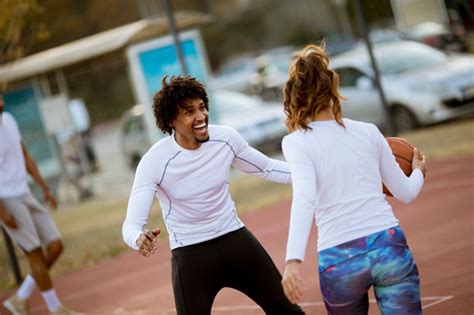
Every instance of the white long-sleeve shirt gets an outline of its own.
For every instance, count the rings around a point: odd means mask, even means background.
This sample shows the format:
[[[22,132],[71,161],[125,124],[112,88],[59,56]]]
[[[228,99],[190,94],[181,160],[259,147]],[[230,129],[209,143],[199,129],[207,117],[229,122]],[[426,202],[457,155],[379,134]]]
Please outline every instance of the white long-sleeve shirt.
[[[403,173],[397,163],[387,142],[375,125],[344,119],[345,129],[334,120],[312,122],[308,131],[298,130],[286,136],[282,142],[283,152],[292,172],[293,199],[291,209],[289,233],[287,247],[286,260],[295,259],[303,260],[312,223],[315,218],[318,229],[318,251],[322,250],[398,225],[398,221],[394,214],[382,191],[382,180],[396,199],[409,203],[419,194],[424,181],[422,172],[416,168],[409,178]]]
[[[230,127],[224,126],[210,125],[208,129],[210,139],[195,150],[188,150],[180,146],[171,135],[157,142],[142,158],[137,168],[122,233],[125,241],[131,248],[138,249],[136,242],[147,222],[155,195],[159,200],[163,217],[168,232],[171,249],[194,244],[212,239],[238,229],[244,226],[236,212],[235,205],[229,193],[229,176],[231,165],[243,172],[253,174],[271,181],[282,183],[291,183],[291,177],[287,163],[269,158],[249,146],[239,133]]]

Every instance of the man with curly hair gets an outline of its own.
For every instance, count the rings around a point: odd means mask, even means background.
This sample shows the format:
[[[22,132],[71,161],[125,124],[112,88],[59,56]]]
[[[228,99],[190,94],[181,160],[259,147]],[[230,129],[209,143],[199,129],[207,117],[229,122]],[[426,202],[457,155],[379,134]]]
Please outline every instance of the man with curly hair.
[[[208,124],[208,97],[203,85],[194,78],[186,77],[163,78],[161,91],[155,94],[153,108],[157,125],[164,132],[170,134],[153,145],[138,164],[122,233],[126,243],[145,257],[152,255],[156,250],[154,243],[160,229],[145,229],[155,195],[159,200],[172,252],[172,279],[177,315],[194,314],[210,314],[215,295],[224,287],[234,288],[250,297],[268,314],[305,314],[302,310],[286,298],[280,283],[282,277],[267,252],[239,218],[229,192],[229,172],[232,165],[241,171],[280,183],[289,183],[291,179],[287,164],[270,158],[250,147],[238,132],[230,127]]]

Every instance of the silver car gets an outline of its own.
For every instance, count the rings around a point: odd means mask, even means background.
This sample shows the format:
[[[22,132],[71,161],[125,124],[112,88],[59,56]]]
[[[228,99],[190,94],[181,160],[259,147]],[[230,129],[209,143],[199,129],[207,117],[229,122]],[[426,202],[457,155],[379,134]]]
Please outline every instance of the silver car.
[[[265,102],[256,97],[251,97],[241,93],[233,91],[221,90],[210,92],[210,106],[218,124],[228,125],[238,130],[241,134],[252,147],[264,152],[269,153],[280,149],[283,136],[287,134],[284,122],[285,117],[282,105],[278,104]],[[139,104],[134,106],[123,115],[121,126],[121,141],[122,151],[132,167],[135,167],[141,158],[151,146],[151,142],[145,131],[144,112],[144,106]]]
[[[238,92],[225,90],[217,90],[212,95],[217,116],[217,121],[219,124],[228,125],[239,131],[249,145],[261,151],[269,153],[281,149],[281,140],[288,133],[284,124],[285,116],[283,109],[283,105],[279,103],[265,102],[257,97],[251,97]]]
[[[467,54],[456,54],[450,55],[422,44],[410,41],[398,41],[375,45],[374,51],[381,77],[381,83],[384,90],[393,120],[399,131],[408,130],[420,126],[444,121],[474,112],[474,56]],[[379,95],[373,83],[374,76],[366,47],[360,47],[346,53],[336,56],[330,60],[331,66],[340,76],[341,94],[348,98],[342,105],[344,116],[355,119],[374,123],[383,129],[384,125],[384,115]]]
[[[123,115],[121,125],[121,135],[120,139],[121,143],[121,148],[123,153],[131,167],[136,167],[141,158],[150,147],[151,143],[146,132],[144,117],[145,110],[143,105],[139,104],[134,106]]]

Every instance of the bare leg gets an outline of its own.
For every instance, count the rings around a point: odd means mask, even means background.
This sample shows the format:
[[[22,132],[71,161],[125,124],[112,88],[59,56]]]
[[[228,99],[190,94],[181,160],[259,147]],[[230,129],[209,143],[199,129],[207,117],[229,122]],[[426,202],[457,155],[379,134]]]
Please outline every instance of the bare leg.
[[[45,257],[41,248],[32,251],[26,254],[31,269],[32,275],[35,280],[36,284],[41,291],[45,291],[52,288],[52,283],[51,279],[49,275],[47,262]]]
[[[47,267],[49,270],[52,266],[57,260],[60,255],[63,251],[63,245],[62,241],[59,239],[50,243],[46,249],[46,256],[45,258]]]

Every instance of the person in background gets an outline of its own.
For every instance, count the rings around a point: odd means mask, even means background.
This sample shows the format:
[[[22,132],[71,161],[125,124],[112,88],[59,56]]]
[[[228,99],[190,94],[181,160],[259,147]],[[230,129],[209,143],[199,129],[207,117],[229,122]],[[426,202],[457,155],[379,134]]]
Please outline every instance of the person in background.
[[[375,125],[343,118],[341,112],[338,74],[329,68],[329,61],[322,47],[310,44],[298,54],[290,67],[289,78],[285,87],[284,109],[287,116],[286,124],[290,134],[284,137],[282,145],[284,155],[290,166],[293,192],[285,266],[282,284],[287,297],[294,303],[300,301],[303,293],[303,281],[300,275],[300,266],[303,260],[312,223],[314,218],[318,228],[318,266],[321,291],[328,314],[367,314],[369,305],[368,290],[373,286],[378,306],[382,314],[421,314],[420,292],[418,270],[399,223],[382,191],[382,181],[397,199],[406,203],[413,201],[421,190],[427,168],[425,158],[420,159],[415,148],[412,165],[414,171],[408,178],[399,167],[386,140]]]
[[[3,302],[4,307],[13,314],[28,315],[28,300],[36,287],[38,287],[50,313],[57,315],[64,315],[79,314],[65,308],[61,303],[54,288],[49,274],[49,270],[57,260],[63,250],[63,244],[58,230],[47,210],[30,192],[27,181],[27,171],[42,189],[44,201],[54,209],[58,206],[47,184],[42,177],[34,161],[21,141],[21,136],[16,121],[10,113],[4,111],[4,102],[3,97],[0,93],[0,219],[2,227],[6,230],[9,235],[24,252],[27,258],[31,271],[25,278],[20,287],[12,296]]]
[[[85,157],[87,159],[88,169],[93,172],[97,172],[99,169],[99,165],[97,157],[92,141],[92,131],[90,118],[89,113],[85,104],[82,99],[73,99],[68,103],[68,108],[72,118],[73,124],[77,133],[81,140],[81,145],[84,151]]]
[[[269,315],[305,314],[300,308],[287,299],[280,284],[281,275],[267,252],[239,218],[229,191],[229,174],[232,165],[243,172],[255,175],[274,182],[290,183],[289,169],[286,163],[269,158],[251,147],[235,129],[225,126],[208,124],[208,96],[202,84],[192,77],[173,77],[168,81],[164,77],[161,90],[154,97],[154,113],[158,127],[164,132],[171,134],[153,145],[140,161],[137,168],[122,232],[125,243],[147,258],[156,252],[155,241],[160,229],[145,230],[155,196],[159,199],[165,224],[167,228],[172,255],[172,281],[177,315],[209,315],[216,295],[224,287],[233,288],[245,294],[253,300]]]

